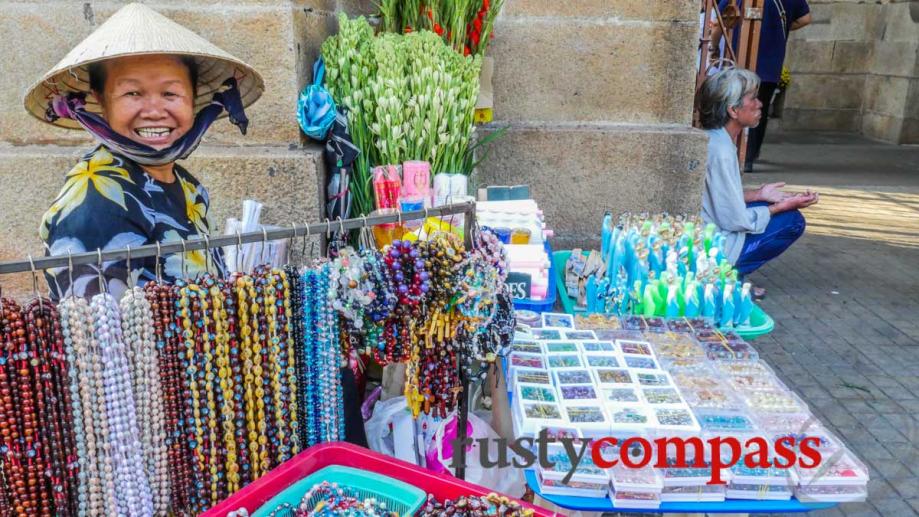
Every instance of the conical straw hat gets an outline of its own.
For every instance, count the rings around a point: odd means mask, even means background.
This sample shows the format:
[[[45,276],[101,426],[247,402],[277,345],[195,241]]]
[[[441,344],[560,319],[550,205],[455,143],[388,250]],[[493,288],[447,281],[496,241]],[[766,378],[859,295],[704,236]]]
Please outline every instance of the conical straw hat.
[[[25,108],[34,116],[48,123],[45,115],[49,100],[55,93],[82,92],[91,93],[88,70],[90,64],[118,57],[149,54],[165,54],[193,57],[198,66],[197,95],[194,102],[196,111],[210,102],[214,93],[228,77],[236,77],[243,106],[249,106],[260,97],[264,89],[264,81],[258,72],[249,65],[219,48],[200,36],[142,4],[132,3],[120,9],[77,46],[34,85],[29,90],[24,99]],[[82,129],[76,121],[59,117],[53,124],[63,128]],[[100,114],[101,109],[92,95],[86,97],[86,109]]]

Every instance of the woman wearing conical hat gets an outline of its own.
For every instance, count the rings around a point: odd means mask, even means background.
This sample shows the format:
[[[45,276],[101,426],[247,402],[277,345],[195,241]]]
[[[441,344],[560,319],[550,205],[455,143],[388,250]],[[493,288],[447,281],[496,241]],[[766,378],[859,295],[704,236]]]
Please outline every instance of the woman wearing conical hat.
[[[175,161],[190,156],[211,124],[224,115],[245,134],[248,121],[243,110],[257,100],[264,88],[263,80],[253,68],[181,26],[141,4],[131,4],[119,10],[32,87],[24,99],[26,109],[40,120],[61,127],[88,131],[98,143],[66,176],[64,187],[41,221],[40,235],[52,255],[141,246],[207,235],[210,231],[208,190]],[[132,260],[128,272],[126,260],[102,265],[109,291],[118,296],[125,288],[155,279],[158,266],[166,282],[205,271],[224,273],[220,254],[196,251],[163,257]],[[97,267],[77,266],[74,271],[50,270],[48,279],[56,296],[88,296],[99,290]]]

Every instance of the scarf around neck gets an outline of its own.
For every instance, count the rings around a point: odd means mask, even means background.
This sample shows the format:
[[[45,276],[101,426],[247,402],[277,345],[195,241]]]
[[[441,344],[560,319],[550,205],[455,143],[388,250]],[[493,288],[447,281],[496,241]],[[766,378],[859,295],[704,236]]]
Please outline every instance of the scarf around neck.
[[[113,130],[102,116],[85,109],[86,92],[72,92],[66,95],[57,94],[51,98],[45,116],[49,123],[63,117],[76,121],[100,143],[112,150],[142,165],[165,165],[188,157],[198,146],[204,134],[211,124],[226,110],[230,121],[239,128],[242,134],[246,135],[248,120],[245,114],[236,79],[230,76],[214,94],[210,103],[199,111],[190,130],[168,148],[158,150],[133,140]]]

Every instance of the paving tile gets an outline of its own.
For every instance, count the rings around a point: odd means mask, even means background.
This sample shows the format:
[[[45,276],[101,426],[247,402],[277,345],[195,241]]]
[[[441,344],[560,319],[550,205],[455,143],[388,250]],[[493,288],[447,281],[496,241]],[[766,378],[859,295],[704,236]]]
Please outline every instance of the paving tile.
[[[884,498],[880,499],[872,497],[871,502],[880,513],[885,516],[908,517],[916,515],[915,510],[907,503],[903,499],[897,498]]]
[[[906,499],[919,497],[919,478],[909,475],[905,477],[900,477],[888,478],[887,481],[896,491],[900,496],[902,498]]]
[[[877,511],[871,503],[867,502],[862,502],[858,503],[847,503],[839,506],[847,517],[870,517],[881,516],[882,514]]]

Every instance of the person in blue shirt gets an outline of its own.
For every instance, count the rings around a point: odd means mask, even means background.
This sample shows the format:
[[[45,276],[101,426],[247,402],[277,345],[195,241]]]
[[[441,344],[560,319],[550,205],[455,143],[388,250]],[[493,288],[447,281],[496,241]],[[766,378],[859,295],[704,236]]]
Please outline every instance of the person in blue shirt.
[[[760,124],[749,130],[744,172],[753,172],[754,162],[759,158],[760,150],[765,135],[773,97],[779,82],[786,53],[787,41],[791,31],[800,29],[811,23],[810,9],[806,0],[764,0],[763,12],[757,56],[756,71],[761,81],[759,89],[758,98],[763,105]],[[718,8],[723,14],[730,3],[735,3],[739,12],[743,12],[743,0],[719,0]],[[716,26],[712,33],[712,48],[718,48],[721,36],[720,28]],[[740,31],[734,30],[733,47],[737,51]]]

